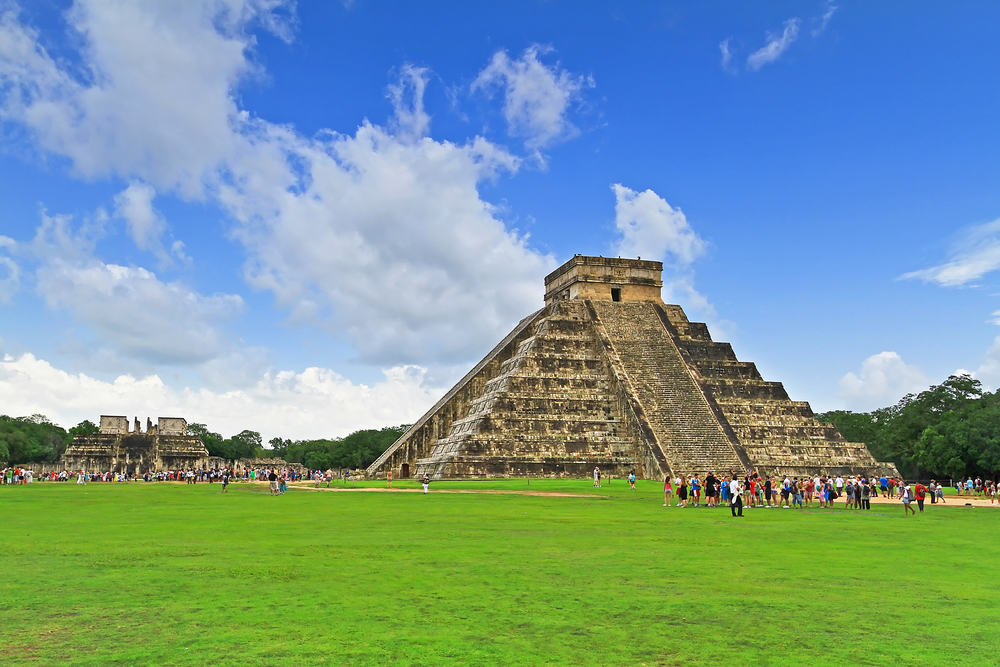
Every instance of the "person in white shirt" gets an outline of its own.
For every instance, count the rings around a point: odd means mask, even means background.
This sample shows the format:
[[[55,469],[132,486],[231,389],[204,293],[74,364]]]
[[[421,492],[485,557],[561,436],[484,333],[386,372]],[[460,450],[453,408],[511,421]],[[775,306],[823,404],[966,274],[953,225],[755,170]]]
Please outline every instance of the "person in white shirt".
[[[838,496],[842,495],[845,483],[845,481],[839,474],[835,481],[836,489]]]
[[[913,492],[909,484],[902,482],[902,489],[901,497],[904,507],[904,516],[907,516],[911,510],[915,516],[917,511],[911,508],[911,502],[913,498]]]
[[[742,499],[742,490],[739,482],[735,475],[732,475],[729,484],[730,498],[732,517],[743,517],[742,510],[743,506]]]

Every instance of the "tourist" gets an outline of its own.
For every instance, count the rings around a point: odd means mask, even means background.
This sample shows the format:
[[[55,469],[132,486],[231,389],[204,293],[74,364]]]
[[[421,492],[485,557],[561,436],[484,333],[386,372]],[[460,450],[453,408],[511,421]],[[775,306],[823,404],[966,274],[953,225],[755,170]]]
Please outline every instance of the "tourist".
[[[86,483],[86,476],[85,471],[81,470],[78,475],[77,484],[80,485],[85,485]]]
[[[759,475],[755,475],[755,483],[756,505],[760,506],[764,506],[764,486],[761,477]]]
[[[764,483],[764,490],[765,506],[767,509],[771,507],[773,488],[773,482],[772,477],[768,476]]]
[[[672,490],[671,479],[670,475],[666,475],[664,479],[664,507],[669,507],[671,502]]]
[[[599,486],[599,468],[595,467],[593,473],[593,487],[596,488]]]
[[[272,469],[268,474],[267,478],[269,482],[270,494],[272,497],[278,495],[278,483],[277,481],[278,477],[275,470]]]
[[[735,475],[732,475],[729,484],[730,502],[731,512],[733,517],[742,517],[743,515],[742,511],[743,505],[741,496],[742,492],[739,481]]]
[[[799,509],[803,509],[803,495],[804,481],[799,481],[796,477],[793,481],[793,486],[792,490],[793,494],[793,509],[797,504]]]
[[[937,483],[935,490],[936,497],[941,503],[945,503],[943,486],[939,483]]]
[[[387,478],[386,476],[387,484],[387,489],[392,489],[393,473],[391,469],[387,471]]]
[[[921,482],[917,482],[913,490],[917,503],[919,510],[919,512],[924,513],[924,503],[926,492],[926,488]]]
[[[716,488],[716,479],[713,473],[711,471],[707,473],[704,482],[704,489],[706,500],[706,506],[711,507],[717,506],[716,499],[717,501]]]
[[[901,495],[901,499],[904,506],[904,516],[908,516],[909,512],[912,511],[915,516],[916,511],[912,509],[911,504],[912,499],[910,486],[901,480],[900,483]]]
[[[229,477],[228,473],[223,473],[221,479],[223,493],[227,493],[227,489],[229,482]]]
[[[633,471],[629,473],[628,479],[630,486],[630,490],[636,490],[635,484],[636,478],[634,471]]]
[[[686,507],[688,500],[688,489],[686,477],[684,475],[680,475],[677,479],[678,507]]]
[[[880,477],[879,481],[881,492],[882,497],[885,498],[889,496],[887,494],[888,490],[888,479],[884,474]]]
[[[861,508],[866,510],[870,510],[870,498],[871,490],[867,480],[863,479],[861,480],[860,496]]]
[[[694,474],[690,481],[691,494],[693,498],[693,503],[695,507],[700,507],[700,498],[702,486],[697,474]]]
[[[279,495],[283,495],[287,489],[287,472],[283,472],[279,477]]]
[[[855,501],[855,488],[852,480],[848,480],[848,481],[844,490],[846,494],[847,499],[846,501],[848,509],[853,509]]]
[[[423,489],[424,494],[427,494],[429,490],[430,478],[426,473],[422,476],[421,482]],[[599,480],[599,469],[594,469],[598,471],[596,474]]]
[[[789,498],[791,490],[791,481],[786,474],[782,482],[781,489],[781,494],[782,508],[789,508]]]

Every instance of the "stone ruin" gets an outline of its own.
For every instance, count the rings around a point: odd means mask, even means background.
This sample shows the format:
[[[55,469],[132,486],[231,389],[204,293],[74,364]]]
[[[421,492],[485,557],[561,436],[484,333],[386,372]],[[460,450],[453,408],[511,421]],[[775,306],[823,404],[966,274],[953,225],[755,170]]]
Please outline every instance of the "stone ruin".
[[[211,458],[200,437],[187,434],[187,423],[184,418],[160,417],[155,425],[147,417],[145,433],[141,429],[141,425],[137,416],[130,431],[128,417],[101,415],[98,434],[76,435],[58,463],[59,470],[81,470],[103,472],[107,471],[140,474],[159,471],[208,468],[223,460]]]
[[[545,278],[545,307],[523,319],[502,341],[366,470],[371,477],[391,470],[396,477],[469,478],[473,477],[588,476],[597,465],[607,475],[622,477],[633,471],[641,478],[662,479],[665,475],[743,472],[749,469],[776,476],[898,474],[893,465],[877,462],[863,443],[847,442],[834,426],[817,422],[807,402],[791,401],[781,383],[763,380],[754,363],[739,361],[728,343],[713,341],[705,324],[689,321],[680,306],[662,303],[662,262],[577,255]]]
[[[188,434],[186,418],[160,417],[155,425],[148,417],[144,433],[137,416],[131,429],[129,419],[125,416],[101,415],[97,434],[76,435],[59,461],[52,463],[28,463],[19,465],[41,473],[71,471],[132,473],[138,475],[148,472],[215,469],[228,468],[238,474],[250,469],[271,468],[295,471],[302,474],[307,470],[299,463],[289,463],[277,458],[231,460],[210,455],[200,437]]]

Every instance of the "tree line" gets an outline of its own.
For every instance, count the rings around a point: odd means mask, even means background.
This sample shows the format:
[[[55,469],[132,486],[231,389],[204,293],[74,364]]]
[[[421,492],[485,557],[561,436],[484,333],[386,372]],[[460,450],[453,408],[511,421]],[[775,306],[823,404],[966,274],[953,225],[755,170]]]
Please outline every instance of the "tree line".
[[[1000,470],[1000,390],[992,393],[984,392],[980,381],[968,375],[952,375],[944,382],[917,394],[907,394],[896,405],[868,412],[834,411],[818,414],[817,420],[835,425],[847,440],[866,443],[877,460],[895,463],[902,475],[913,478],[963,478],[967,476],[982,476],[993,479]]]
[[[289,462],[300,463],[313,470],[320,470],[350,468],[366,468],[380,456],[408,429],[409,424],[379,429],[358,430],[343,438],[293,441],[274,437],[269,443],[276,455]]]
[[[188,425],[188,435],[199,436],[210,456],[228,459],[275,457],[305,465],[311,469],[348,468],[365,468],[377,458],[407,429],[408,425],[356,431],[343,438],[293,441],[275,437],[269,442],[271,449],[264,449],[260,432],[245,430],[227,439],[217,432],[212,432],[205,424],[193,423]],[[99,427],[88,419],[67,430],[53,423],[45,415],[36,414],[17,418],[0,414],[0,463],[56,462],[75,436],[98,433]]]

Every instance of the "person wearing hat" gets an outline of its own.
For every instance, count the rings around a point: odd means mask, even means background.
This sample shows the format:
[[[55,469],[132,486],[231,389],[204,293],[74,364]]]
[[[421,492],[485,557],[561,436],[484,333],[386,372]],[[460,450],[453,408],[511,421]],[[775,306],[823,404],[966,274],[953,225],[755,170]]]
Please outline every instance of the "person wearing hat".
[[[426,472],[423,476],[421,481],[423,488],[424,493],[427,494],[429,489],[430,479]]]

